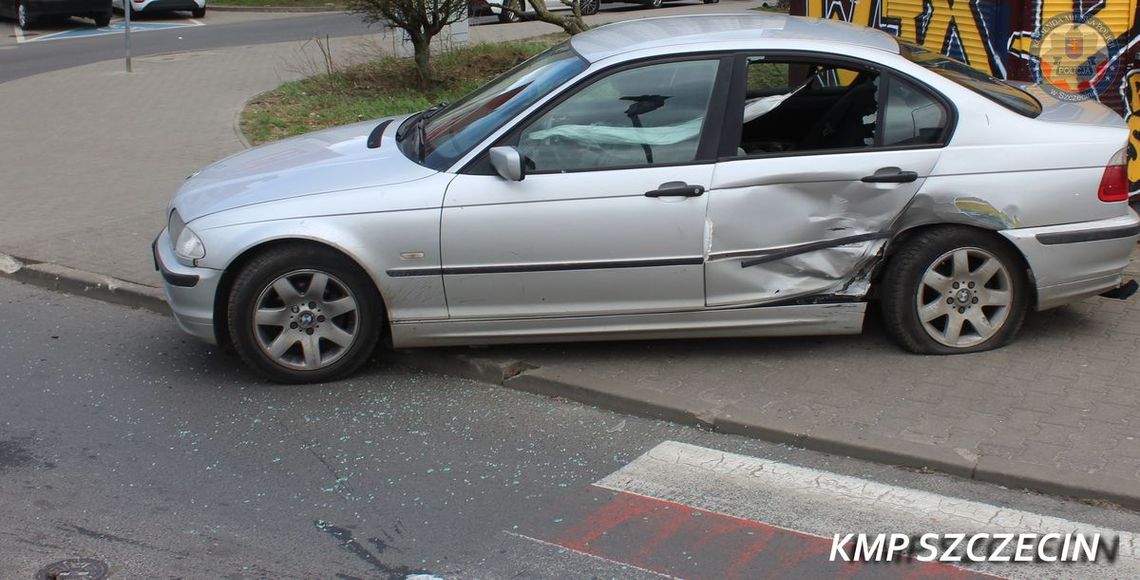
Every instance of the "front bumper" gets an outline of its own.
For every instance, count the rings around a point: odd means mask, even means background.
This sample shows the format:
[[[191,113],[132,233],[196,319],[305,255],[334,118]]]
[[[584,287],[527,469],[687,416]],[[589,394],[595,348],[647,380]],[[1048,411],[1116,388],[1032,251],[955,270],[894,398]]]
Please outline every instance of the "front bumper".
[[[1000,232],[1020,249],[1027,261],[1034,276],[1037,289],[1037,310],[1044,310],[1056,307],[1115,289],[1124,283],[1122,271],[1127,266],[1140,234],[1140,216],[1130,209],[1127,215],[1108,219],[1053,226],[1005,230]]]
[[[134,9],[135,13],[148,13],[174,11],[191,11],[197,9],[203,8],[207,5],[205,0],[152,0],[148,2],[140,3],[130,0]]]
[[[173,246],[168,230],[164,228],[152,245],[155,267],[162,275],[164,293],[180,328],[196,338],[212,344],[217,344],[214,320],[214,300],[222,272],[208,268],[188,267],[179,263],[173,253]]]

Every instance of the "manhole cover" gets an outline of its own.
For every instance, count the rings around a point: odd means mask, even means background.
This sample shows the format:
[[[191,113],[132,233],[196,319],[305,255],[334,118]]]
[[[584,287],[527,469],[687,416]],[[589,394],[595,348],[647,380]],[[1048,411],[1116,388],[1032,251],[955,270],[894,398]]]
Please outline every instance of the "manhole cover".
[[[107,564],[101,561],[93,559],[69,559],[50,564],[42,569],[37,573],[36,580],[103,580],[109,577],[109,570]]]

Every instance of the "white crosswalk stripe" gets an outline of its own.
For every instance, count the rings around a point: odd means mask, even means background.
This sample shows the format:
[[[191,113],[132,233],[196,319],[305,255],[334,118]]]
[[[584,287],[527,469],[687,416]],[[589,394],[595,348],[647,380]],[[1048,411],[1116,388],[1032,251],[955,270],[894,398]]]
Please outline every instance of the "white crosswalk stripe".
[[[749,457],[667,440],[594,485],[604,488],[676,502],[711,511],[762,522],[828,538],[837,533],[902,533],[914,536],[925,533],[1100,534],[1108,543],[1119,537],[1116,562],[1048,563],[990,563],[962,564],[972,570],[1013,578],[1101,578],[1140,577],[1140,549],[1132,532],[1107,529],[1075,521],[931,493],[779,462]]]

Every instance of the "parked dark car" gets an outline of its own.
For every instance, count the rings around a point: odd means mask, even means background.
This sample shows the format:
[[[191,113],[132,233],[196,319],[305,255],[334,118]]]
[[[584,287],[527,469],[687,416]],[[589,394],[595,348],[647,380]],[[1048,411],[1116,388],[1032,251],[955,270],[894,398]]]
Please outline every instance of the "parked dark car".
[[[33,26],[37,21],[45,18],[77,16],[93,19],[96,26],[103,27],[109,25],[112,14],[111,0],[0,0],[0,17],[6,17],[15,19],[20,29],[27,30]]]

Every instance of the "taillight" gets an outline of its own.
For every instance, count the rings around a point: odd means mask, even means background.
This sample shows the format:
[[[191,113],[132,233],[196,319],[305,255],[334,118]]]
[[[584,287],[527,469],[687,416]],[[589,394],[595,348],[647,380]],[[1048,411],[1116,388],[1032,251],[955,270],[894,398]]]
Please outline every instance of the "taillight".
[[[1098,191],[1098,198],[1103,202],[1120,202],[1127,201],[1129,196],[1129,185],[1127,173],[1125,150],[1121,149],[1112,158],[1104,169]]]

